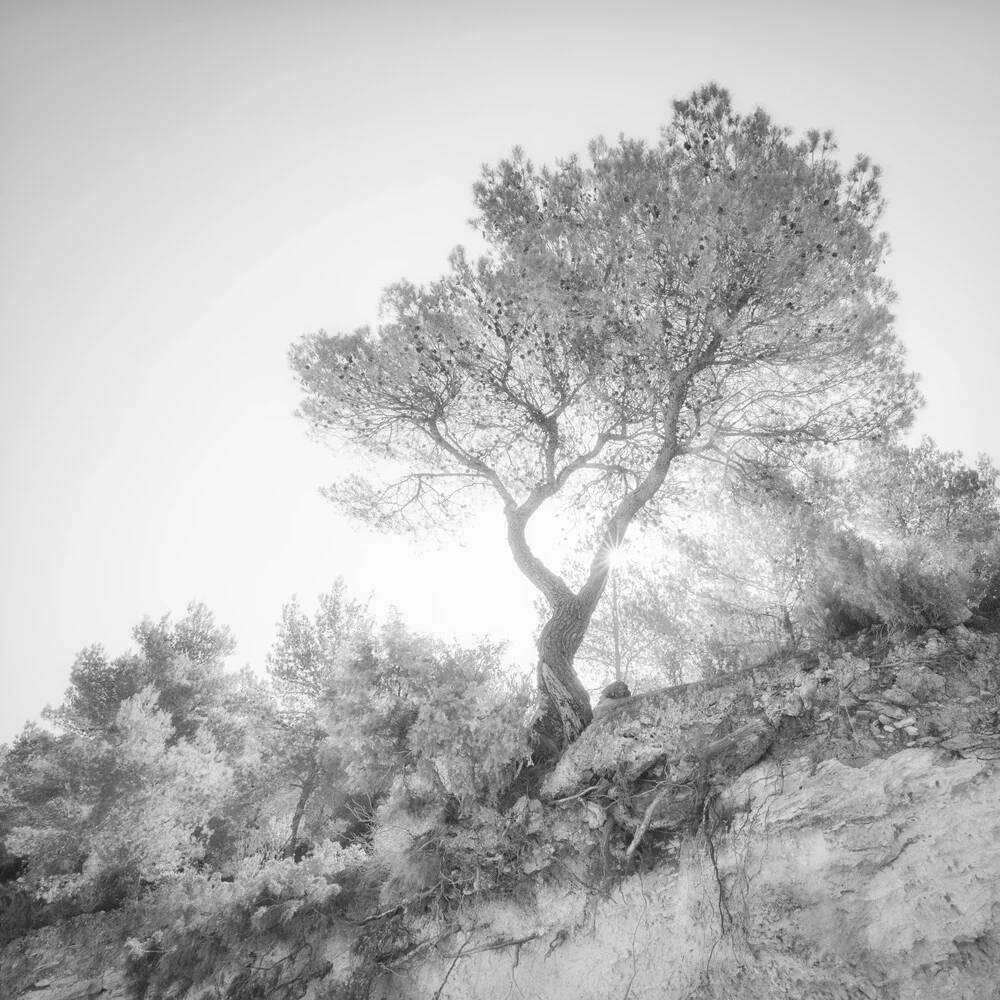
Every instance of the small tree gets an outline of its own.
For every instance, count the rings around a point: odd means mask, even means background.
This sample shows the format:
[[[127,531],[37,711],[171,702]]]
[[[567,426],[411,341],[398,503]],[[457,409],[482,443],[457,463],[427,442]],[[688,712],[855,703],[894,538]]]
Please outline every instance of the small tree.
[[[622,137],[614,147],[599,139],[591,143],[589,166],[572,157],[539,171],[519,151],[484,172],[475,189],[476,227],[490,243],[490,252],[473,264],[456,249],[448,275],[422,289],[402,282],[385,293],[385,324],[346,335],[309,334],[289,354],[306,396],[300,410],[317,434],[354,447],[367,472],[349,476],[326,491],[342,508],[379,526],[404,528],[449,522],[491,497],[503,507],[508,544],[516,564],[547,601],[551,613],[538,641],[539,747],[555,753],[591,720],[590,702],[572,663],[609,577],[610,557],[635,521],[652,516],[675,467],[700,458],[727,462],[734,469],[768,451],[880,436],[906,423],[918,396],[892,328],[890,285],[878,273],[887,242],[876,230],[882,207],[878,169],[864,156],[842,173],[831,133],[811,132],[797,144],[761,110],[738,116],[726,91],[712,85],[675,104],[673,118],[655,145]],[[583,580],[569,582],[537,556],[528,538],[528,525],[546,504],[597,530],[599,539]]]
[[[200,602],[191,602],[184,618],[174,624],[169,613],[156,622],[147,616],[131,633],[140,648],[109,661],[100,643],[85,648],[78,655],[70,674],[70,683],[61,706],[44,710],[44,717],[67,731],[85,735],[101,733],[114,724],[120,705],[149,685],[156,689],[159,708],[170,713],[176,737],[192,736],[206,724],[216,737],[221,737],[220,728],[234,728],[228,717],[231,703],[238,695],[238,678],[225,672],[224,661],[237,647],[229,627],[216,625],[212,612]]]
[[[261,716],[259,687],[247,673],[227,673],[222,660],[236,645],[228,628],[217,625],[211,612],[196,602],[176,624],[167,614],[156,623],[148,617],[132,631],[140,649],[110,660],[100,645],[89,646],[76,657],[63,703],[42,713],[63,732],[57,734],[30,724],[0,758],[0,784],[7,814],[5,835],[8,849],[30,857],[29,876],[35,880],[66,875],[72,884],[98,894],[107,873],[124,872],[150,880],[178,866],[204,859],[216,830],[227,824],[241,826],[254,807],[251,797],[261,763],[257,735]]]
[[[107,873],[129,869],[137,879],[154,880],[204,855],[209,822],[223,811],[232,786],[232,771],[206,728],[189,739],[178,739],[169,713],[157,708],[157,693],[151,685],[121,702],[112,725],[103,733],[86,736],[69,733],[59,736],[28,726],[11,747],[0,777],[9,788],[11,811],[17,820],[6,841],[13,852],[30,858],[29,874],[35,885],[64,874],[71,892],[85,887],[92,893]]]
[[[679,544],[687,558],[691,575],[703,581],[702,613],[714,621],[718,641],[729,648],[733,663],[743,664],[767,657],[781,647],[796,647],[803,638],[803,607],[813,585],[817,538],[823,527],[811,498],[800,490],[793,477],[766,475],[752,482],[745,478],[736,492],[726,491],[702,506],[711,518],[699,533],[680,537]]]
[[[961,452],[943,452],[926,436],[913,448],[898,444],[861,447],[854,463],[832,486],[834,505],[841,506],[839,537],[827,537],[821,559],[822,602],[848,628],[874,621],[896,628],[947,627],[968,619],[990,591],[1000,564],[1000,511],[997,504],[997,470],[985,455],[972,466],[963,464]]]
[[[974,466],[964,464],[962,452],[942,452],[929,437],[924,436],[916,446],[890,445],[862,449],[849,481],[854,505],[867,532],[877,539],[922,537],[980,550],[995,538],[1000,528],[1000,514],[996,481],[999,473],[987,456],[980,454]]]
[[[311,620],[294,601],[284,606],[276,643],[268,657],[267,668],[278,700],[273,720],[278,740],[281,778],[298,790],[285,853],[292,857],[298,845],[300,827],[311,799],[323,781],[322,753],[329,736],[327,720],[331,691],[338,679],[338,669],[347,657],[364,655],[374,642],[374,624],[366,605],[350,597],[343,579],[338,578],[329,592],[320,596],[318,609]]]

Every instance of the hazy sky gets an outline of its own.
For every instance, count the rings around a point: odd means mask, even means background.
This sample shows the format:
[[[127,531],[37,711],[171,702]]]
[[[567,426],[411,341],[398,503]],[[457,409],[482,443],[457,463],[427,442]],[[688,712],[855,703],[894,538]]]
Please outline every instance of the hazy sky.
[[[515,631],[525,651],[531,595],[494,539],[440,555],[365,535],[344,524],[316,492],[333,474],[333,459],[291,414],[299,398],[284,357],[290,342],[315,329],[346,330],[375,319],[380,290],[401,276],[421,281],[440,273],[454,244],[479,247],[466,223],[479,167],[521,144],[536,162],[579,150],[596,134],[655,137],[674,99],[713,79],[728,87],[742,111],[760,104],[794,129],[834,128],[846,158],[865,150],[883,165],[899,330],[928,401],[917,427],[948,448],[1000,457],[995,312],[1000,216],[994,182],[1000,153],[997,7],[982,0],[839,3],[766,2],[546,3],[406,2],[2,0],[0,11],[0,324],[2,347],[3,584],[1,742],[63,693],[76,651],[98,641],[114,656],[128,649],[132,625],[203,599],[241,640],[234,663],[262,667],[282,605],[296,593],[308,608],[339,573],[360,591],[399,605],[413,626],[435,631]]]

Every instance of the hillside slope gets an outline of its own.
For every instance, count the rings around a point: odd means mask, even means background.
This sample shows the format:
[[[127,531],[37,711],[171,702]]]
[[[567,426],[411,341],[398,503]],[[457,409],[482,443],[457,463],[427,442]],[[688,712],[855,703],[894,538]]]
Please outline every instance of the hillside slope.
[[[902,1000],[998,1000],[1000,976],[1000,638],[959,627],[876,648],[870,638],[700,684],[630,699],[590,728],[542,783],[528,784],[500,817],[517,849],[515,879],[480,891],[471,887],[448,912],[411,904],[422,884],[413,876],[408,899],[382,899],[387,908],[372,917],[340,921],[312,943],[325,956],[321,974],[288,981],[279,992],[259,992],[235,963],[183,991],[188,998],[271,996],[425,998],[727,998],[815,997]],[[45,1000],[127,996],[142,990],[124,955],[138,915],[96,914],[13,941],[0,956],[0,995]],[[483,850],[477,879],[484,884],[499,855]],[[279,942],[266,961],[285,957]]]

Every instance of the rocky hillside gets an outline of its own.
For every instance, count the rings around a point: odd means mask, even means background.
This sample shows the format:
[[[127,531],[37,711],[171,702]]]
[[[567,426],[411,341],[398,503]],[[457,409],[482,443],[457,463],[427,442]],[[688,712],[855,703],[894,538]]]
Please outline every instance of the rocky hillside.
[[[413,845],[427,825],[417,806],[400,812],[399,880],[366,917],[349,910],[313,935],[307,960],[274,936],[267,954],[250,954],[176,990],[187,997],[443,998],[770,998],[780,996],[901,1000],[997,1000],[1000,989],[1000,637],[959,628],[881,644],[872,636],[705,682],[622,700],[600,717],[547,775],[526,775],[492,818],[493,839],[458,823],[452,842],[476,845],[473,879],[457,869],[417,867]],[[141,973],[136,962],[136,926],[150,916],[139,910],[85,916],[13,941],[0,956],[0,995],[48,1000],[170,994],[170,984]],[[444,906],[431,890],[449,880],[460,887]],[[263,973],[280,965],[291,972],[279,982]]]

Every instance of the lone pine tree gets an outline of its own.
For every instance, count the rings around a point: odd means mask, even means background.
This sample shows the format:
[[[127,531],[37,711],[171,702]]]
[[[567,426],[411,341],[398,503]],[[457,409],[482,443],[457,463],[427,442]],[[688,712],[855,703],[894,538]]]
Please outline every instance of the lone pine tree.
[[[474,188],[476,227],[490,247],[477,262],[455,250],[448,274],[422,288],[402,281],[385,292],[385,324],[337,336],[318,331],[293,346],[289,356],[306,396],[299,410],[317,434],[363,453],[365,471],[347,477],[326,492],[344,510],[386,529],[450,521],[493,497],[503,508],[510,554],[551,608],[538,642],[537,680],[542,707],[534,730],[539,751],[553,753],[577,736],[592,718],[589,699],[574,670],[574,658],[609,577],[610,555],[637,519],[655,515],[674,465],[703,460],[725,461],[731,467],[824,442],[877,438],[907,424],[919,397],[892,328],[891,287],[878,272],[888,244],[877,228],[883,206],[878,169],[864,156],[842,171],[831,133],[810,132],[797,143],[762,110],[738,116],[725,89],[710,85],[673,105],[673,117],[655,144],[621,137],[616,145],[594,140],[587,165],[574,156],[539,170],[519,150],[484,172]],[[597,541],[583,585],[573,587],[536,554],[525,535],[528,524],[546,503],[569,518],[597,526]]]

